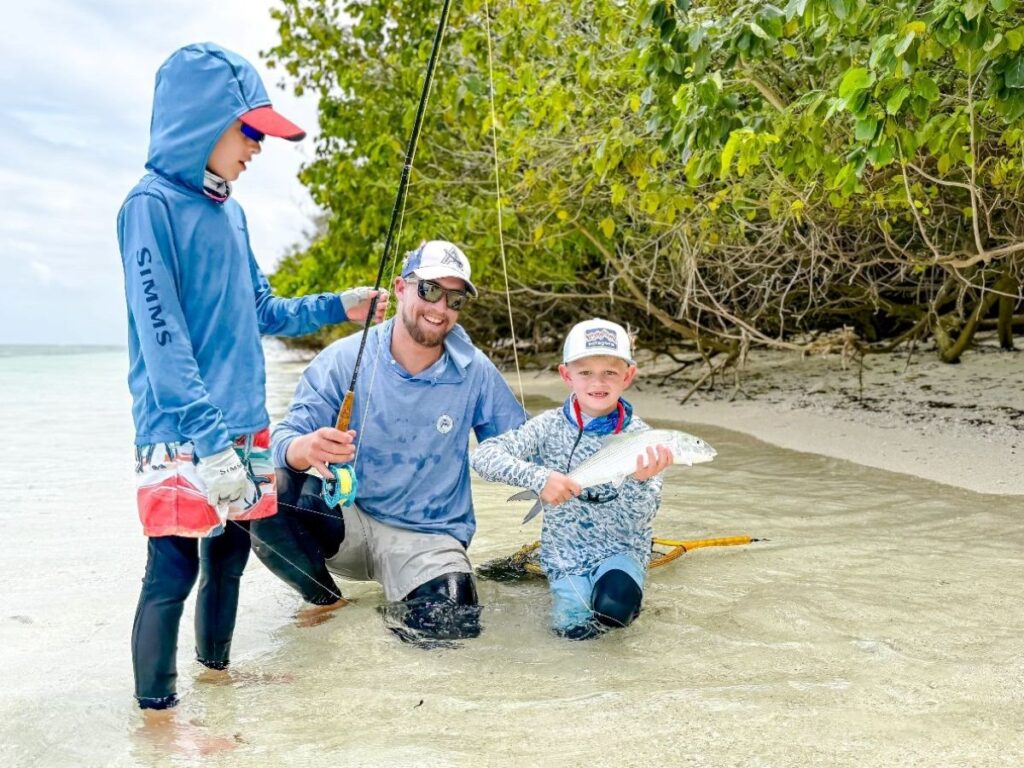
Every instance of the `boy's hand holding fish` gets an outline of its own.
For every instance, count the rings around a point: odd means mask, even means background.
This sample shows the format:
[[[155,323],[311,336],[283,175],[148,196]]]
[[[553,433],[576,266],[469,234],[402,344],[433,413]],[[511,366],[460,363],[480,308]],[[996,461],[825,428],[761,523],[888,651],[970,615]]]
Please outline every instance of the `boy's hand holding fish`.
[[[547,481],[540,494],[540,499],[546,504],[554,506],[569,500],[582,492],[581,486],[566,475],[553,470],[548,477]]]
[[[632,476],[636,481],[643,482],[657,475],[673,463],[673,457],[671,449],[667,445],[648,446],[644,455],[637,456],[636,463],[636,471]]]

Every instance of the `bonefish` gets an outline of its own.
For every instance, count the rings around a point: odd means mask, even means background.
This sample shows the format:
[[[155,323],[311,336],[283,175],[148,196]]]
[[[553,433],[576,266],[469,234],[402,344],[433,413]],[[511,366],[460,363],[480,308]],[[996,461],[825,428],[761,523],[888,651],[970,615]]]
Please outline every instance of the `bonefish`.
[[[620,487],[627,477],[636,471],[638,457],[646,456],[647,449],[663,445],[671,451],[674,464],[689,466],[710,461],[717,455],[716,450],[699,438],[684,432],[674,430],[653,429],[610,436],[602,441],[604,446],[566,475],[584,489],[611,482],[616,488]],[[537,499],[536,503],[524,517],[523,523],[528,522],[544,508],[534,491],[526,490],[511,496],[508,501]]]

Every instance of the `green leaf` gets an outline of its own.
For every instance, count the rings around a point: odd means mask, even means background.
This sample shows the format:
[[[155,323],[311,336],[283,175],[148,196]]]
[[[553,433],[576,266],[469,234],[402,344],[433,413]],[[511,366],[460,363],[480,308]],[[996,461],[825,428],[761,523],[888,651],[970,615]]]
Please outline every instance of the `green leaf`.
[[[845,99],[859,91],[870,87],[874,81],[874,75],[865,68],[861,67],[854,67],[847,70],[839,86],[839,96]]]
[[[867,115],[871,102],[871,93],[868,89],[859,92],[847,102],[847,108],[853,114],[859,117]]]
[[[913,83],[914,91],[920,96],[930,102],[938,100],[940,93],[937,83],[929,76],[920,72],[915,75]]]
[[[1012,0],[990,0],[993,10],[1000,12],[1005,11],[1011,4]]]
[[[967,27],[962,39],[965,45],[969,48],[976,50],[982,49],[986,43],[991,39],[992,27],[988,17],[980,14],[974,22],[968,22]]]
[[[782,52],[785,58],[796,58],[798,55],[798,50],[793,44],[789,43],[785,43],[782,47]]]
[[[1005,82],[1007,87],[1017,89],[1024,88],[1024,54],[1019,54],[1005,72]]]
[[[742,130],[732,131],[721,153],[721,164],[719,177],[724,180],[728,175],[733,159],[740,145],[744,133],[750,133],[749,129]]]
[[[803,16],[808,0],[790,0],[785,11],[787,19],[793,19],[794,17]]]
[[[599,225],[606,238],[611,238],[615,231],[615,222],[609,217],[605,217],[600,223]]]
[[[893,161],[893,154],[892,149],[886,142],[868,150],[867,157],[876,168],[886,165]]]
[[[753,34],[762,39],[766,40],[771,39],[769,35],[760,25],[752,21],[748,23],[748,27]]]
[[[861,120],[856,121],[855,128],[855,140],[863,142],[871,141],[874,137],[877,131],[878,125],[878,121],[871,118],[866,118]]]
[[[467,90],[477,96],[481,96],[485,95],[487,91],[487,87],[481,77],[475,74],[470,74],[463,81]]]
[[[906,84],[900,84],[889,96],[886,102],[886,112],[891,115],[897,114],[906,98],[910,95],[910,87]]]
[[[968,0],[963,9],[964,17],[969,21],[975,18],[981,14],[985,7],[987,0]]]
[[[912,32],[908,32],[896,45],[894,48],[894,53],[898,56],[902,56],[909,48],[915,38],[915,34]]]
[[[990,53],[997,49],[1002,43],[1004,38],[1001,32],[997,31],[985,44],[983,47],[985,51]]]
[[[613,183],[611,186],[611,201],[613,205],[618,205],[624,200],[626,193],[626,188],[623,184],[617,183]]]
[[[838,19],[845,20],[849,14],[845,0],[830,0],[831,7],[833,12]]]

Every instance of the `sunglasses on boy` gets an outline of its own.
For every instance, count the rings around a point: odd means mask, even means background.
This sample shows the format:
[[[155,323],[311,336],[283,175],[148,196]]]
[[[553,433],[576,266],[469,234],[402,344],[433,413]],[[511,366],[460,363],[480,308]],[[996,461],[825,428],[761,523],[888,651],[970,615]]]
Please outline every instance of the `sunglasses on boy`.
[[[266,135],[259,131],[244,123],[241,123],[240,128],[242,134],[258,143],[262,143],[264,140]]]
[[[465,290],[447,289],[432,280],[412,279],[406,282],[415,282],[417,286],[417,293],[420,298],[429,303],[437,303],[444,296],[449,309],[459,312],[470,298]]]

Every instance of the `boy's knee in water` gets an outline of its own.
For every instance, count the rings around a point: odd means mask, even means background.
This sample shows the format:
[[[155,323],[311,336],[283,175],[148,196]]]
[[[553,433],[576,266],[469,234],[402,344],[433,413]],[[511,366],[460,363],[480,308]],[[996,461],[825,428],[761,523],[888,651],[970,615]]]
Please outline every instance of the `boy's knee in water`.
[[[639,614],[643,595],[642,589],[632,577],[624,571],[613,569],[602,575],[595,584],[592,597],[594,616],[599,623],[609,628],[629,626]]]

